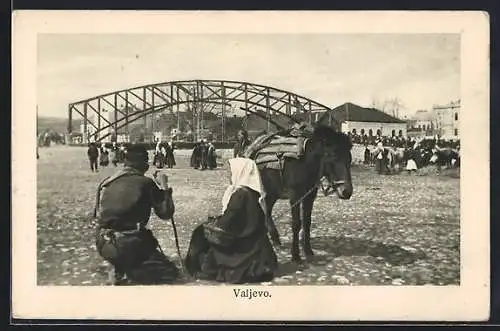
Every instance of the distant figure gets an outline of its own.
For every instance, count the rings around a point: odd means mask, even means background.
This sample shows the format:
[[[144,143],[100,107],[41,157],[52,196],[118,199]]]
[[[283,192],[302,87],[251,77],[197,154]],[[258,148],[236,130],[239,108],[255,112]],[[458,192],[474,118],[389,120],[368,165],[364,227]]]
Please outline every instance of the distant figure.
[[[207,159],[208,167],[211,170],[217,168],[217,157],[215,147],[211,141],[208,145]]]
[[[110,152],[110,159],[112,164],[116,167],[119,161],[119,153],[118,146],[117,148],[116,142],[113,142]]]
[[[171,141],[165,146],[166,148],[166,153],[165,157],[166,159],[165,161],[168,168],[172,168],[176,165],[174,153],[174,146],[172,142]]]
[[[198,169],[200,165],[200,142],[196,142],[198,143],[195,143],[193,149],[190,161],[190,166],[195,169]]]
[[[165,166],[166,154],[166,149],[164,143],[159,143],[157,147],[156,156],[157,168],[162,168]]]
[[[370,158],[371,154],[369,147],[368,149],[368,144],[365,144],[364,159],[364,164],[370,164],[371,162]]]
[[[89,144],[89,145],[87,153],[89,159],[91,171],[93,172],[97,172],[98,170],[98,163],[99,151],[97,145],[93,142]]]
[[[207,140],[205,139],[203,139],[200,145],[200,162],[201,170],[206,170],[208,167],[208,147]]]
[[[415,150],[410,150],[408,153],[408,158],[406,168],[406,172],[407,170],[408,174],[412,174],[414,172],[416,173],[418,169],[417,165],[415,160],[418,156]]]
[[[119,148],[119,162],[122,163],[124,162],[126,156],[127,150],[126,146],[122,143]]]
[[[384,170],[384,149],[383,144],[382,142],[378,142],[375,150],[373,153],[375,160],[376,171],[380,174],[382,174]]]
[[[103,167],[107,167],[109,164],[109,153],[107,149],[103,146],[102,146],[100,150],[99,165]]]
[[[245,150],[250,144],[249,138],[248,137],[248,133],[244,130],[239,130],[237,134],[237,137],[238,141],[235,145],[233,151],[233,157],[243,157]]]
[[[158,138],[155,148],[153,161],[153,165],[159,168],[163,168],[163,164],[161,152],[161,142]]]
[[[116,142],[113,142],[110,151],[110,160],[112,164],[116,167],[118,163],[118,147],[116,144]]]

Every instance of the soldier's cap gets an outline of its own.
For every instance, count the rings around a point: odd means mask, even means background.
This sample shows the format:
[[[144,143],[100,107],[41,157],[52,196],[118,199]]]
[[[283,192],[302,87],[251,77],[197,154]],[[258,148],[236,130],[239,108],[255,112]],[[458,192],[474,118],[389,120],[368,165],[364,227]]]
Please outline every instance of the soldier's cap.
[[[133,162],[143,162],[148,160],[148,152],[145,146],[141,145],[131,145],[127,150],[126,159]]]

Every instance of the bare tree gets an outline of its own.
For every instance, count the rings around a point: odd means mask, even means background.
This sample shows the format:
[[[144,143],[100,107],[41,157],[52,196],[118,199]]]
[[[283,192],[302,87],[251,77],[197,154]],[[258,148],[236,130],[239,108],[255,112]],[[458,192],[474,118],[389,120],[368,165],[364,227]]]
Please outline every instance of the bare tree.
[[[376,109],[380,110],[394,117],[399,118],[400,116],[401,111],[405,108],[404,104],[400,98],[396,96],[396,97],[385,98],[383,101],[374,98],[372,101],[371,106],[372,107]]]

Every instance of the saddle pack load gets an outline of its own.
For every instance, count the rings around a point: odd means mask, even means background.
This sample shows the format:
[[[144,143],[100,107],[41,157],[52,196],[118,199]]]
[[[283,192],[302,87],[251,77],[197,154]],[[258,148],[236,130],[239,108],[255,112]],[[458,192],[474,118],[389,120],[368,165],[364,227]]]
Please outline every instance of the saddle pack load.
[[[291,129],[277,133],[264,135],[259,137],[247,147],[243,157],[252,158],[260,168],[269,168],[282,170],[283,165],[282,164],[285,158],[301,159],[305,153],[305,147],[308,140],[312,134],[311,128],[306,124],[296,124]]]

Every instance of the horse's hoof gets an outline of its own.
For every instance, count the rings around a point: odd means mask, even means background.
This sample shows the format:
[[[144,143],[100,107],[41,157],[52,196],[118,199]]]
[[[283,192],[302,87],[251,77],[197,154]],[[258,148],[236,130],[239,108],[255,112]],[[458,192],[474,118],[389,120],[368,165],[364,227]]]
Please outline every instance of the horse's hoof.
[[[305,257],[306,262],[308,263],[312,263],[314,260],[314,255],[312,254],[306,254]]]
[[[292,254],[292,256],[291,261],[295,263],[300,264],[303,262],[299,254]]]
[[[304,249],[304,253],[306,260],[310,260],[314,259],[314,251],[313,253],[312,249]]]
[[[298,271],[303,271],[309,268],[309,265],[307,261],[301,260],[296,262],[295,261],[297,268]]]

